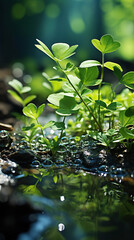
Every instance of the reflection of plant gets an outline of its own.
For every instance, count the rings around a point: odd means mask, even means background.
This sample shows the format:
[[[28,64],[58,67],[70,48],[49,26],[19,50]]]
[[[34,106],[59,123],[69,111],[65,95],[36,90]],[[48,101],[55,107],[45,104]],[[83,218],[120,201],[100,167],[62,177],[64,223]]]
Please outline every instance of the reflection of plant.
[[[133,105],[127,107],[123,106],[122,101],[117,101],[116,96],[115,90],[119,84],[123,84],[130,89],[134,89],[134,72],[129,72],[123,75],[122,74],[122,69],[120,65],[116,63],[112,62],[105,62],[104,60],[105,54],[113,52],[120,47],[120,42],[114,41],[111,35],[106,35],[102,36],[100,40],[96,39],[92,39],[92,43],[102,54],[102,62],[94,60],[87,60],[81,63],[79,67],[74,66],[73,64],[69,62],[65,65],[63,64],[65,59],[66,59],[73,55],[77,45],[71,46],[71,48],[68,44],[62,43],[57,43],[52,45],[52,50],[51,52],[45,44],[38,40],[37,40],[39,44],[35,45],[53,60],[56,62],[57,66],[55,69],[57,71],[61,71],[64,76],[56,76],[48,80],[52,81],[59,81],[64,83],[63,88],[64,92],[62,92],[55,94],[50,94],[48,98],[49,104],[52,108],[56,109],[56,113],[62,116],[68,116],[77,113],[78,118],[77,122],[77,126],[79,121],[80,125],[83,117],[83,113],[86,112],[86,117],[88,122],[88,126],[89,130],[99,130],[98,139],[103,145],[110,147],[112,142],[117,142],[122,141],[126,139],[128,145],[129,141],[128,140],[134,138],[133,128],[134,120],[134,110]],[[104,74],[104,68],[111,70],[115,74],[119,81],[115,87],[109,86],[110,90],[110,95],[103,98],[102,85],[108,86],[103,82]],[[94,86],[98,86],[97,94],[94,95],[95,90],[93,91],[89,88]],[[115,122],[117,121],[119,126],[119,119],[121,126],[116,130],[115,131]],[[101,68],[100,78],[99,76],[99,72],[98,67]],[[107,131],[107,124],[110,130],[106,133],[105,130]],[[128,125],[132,125],[130,130],[128,129]],[[127,123],[124,125],[125,118]],[[120,130],[116,135],[119,128]]]

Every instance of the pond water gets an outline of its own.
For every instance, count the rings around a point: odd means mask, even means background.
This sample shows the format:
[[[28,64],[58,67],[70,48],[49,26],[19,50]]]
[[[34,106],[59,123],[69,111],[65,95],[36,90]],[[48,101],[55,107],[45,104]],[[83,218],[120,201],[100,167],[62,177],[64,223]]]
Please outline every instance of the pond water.
[[[114,240],[118,239],[127,240],[132,239],[134,235],[134,182],[128,179],[120,184],[121,180],[116,181],[109,177],[101,177],[90,174],[85,171],[68,168],[59,169],[57,168],[41,169],[32,169],[21,171],[20,175],[16,175],[15,182],[12,187],[12,195],[19,201],[20,198],[29,203],[37,210],[37,213],[30,213],[29,218],[32,222],[27,230],[18,234],[16,238],[18,240],[65,240],[63,239],[72,240]],[[0,234],[0,240],[5,240],[4,235]]]

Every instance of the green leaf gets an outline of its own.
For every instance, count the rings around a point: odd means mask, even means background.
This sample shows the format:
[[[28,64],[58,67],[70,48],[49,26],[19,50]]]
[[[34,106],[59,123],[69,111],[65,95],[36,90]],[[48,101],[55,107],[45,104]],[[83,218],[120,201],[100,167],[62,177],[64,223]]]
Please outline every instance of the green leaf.
[[[64,130],[65,129],[65,125],[64,122],[55,122],[53,126],[52,127],[53,130]]]
[[[62,56],[62,59],[65,59],[70,57],[76,53],[74,52],[78,46],[79,45],[74,45],[70,47],[68,47],[70,48],[66,50]]]
[[[119,130],[123,137],[128,140],[129,139],[134,139],[134,136],[133,129],[131,130],[127,129],[129,128],[123,127]]]
[[[82,96],[90,94],[92,91],[91,89],[85,88],[84,88],[81,93]]]
[[[123,110],[121,111],[120,111],[119,115],[119,119],[122,126],[123,127],[127,127],[129,125],[133,125],[134,123],[134,115],[130,116],[126,116],[126,114],[127,110]]]
[[[23,108],[23,114],[26,115],[26,116],[36,120],[37,118],[37,108],[35,104],[31,103],[28,104],[28,105]]]
[[[36,47],[47,55],[54,60],[55,60],[55,59],[52,53],[49,49],[44,43],[37,39],[36,39],[40,45],[37,44],[35,45]]]
[[[118,79],[120,81],[122,77],[122,72],[118,67],[114,66],[114,74]]]
[[[10,80],[8,84],[12,87],[20,94],[22,93],[23,86],[21,82],[15,79],[14,78],[11,82]]]
[[[60,106],[60,102],[62,98],[63,100],[64,96],[67,96],[72,97],[74,96],[70,93],[66,93],[62,92],[60,93],[52,94],[51,93],[47,99],[50,103],[59,107]]]
[[[83,84],[83,85],[88,86],[92,86],[100,84],[101,80],[102,81],[101,79],[97,79],[97,78],[99,74],[98,68],[96,67],[92,67],[88,68],[79,68],[79,76]]]
[[[76,99],[72,96],[64,95],[62,99],[60,99],[59,104],[59,109],[55,112],[58,114],[64,116],[68,116],[77,111],[80,107],[75,100]]]
[[[63,59],[63,55],[68,48],[69,50],[69,45],[65,43],[56,43],[52,45],[52,50],[54,55],[57,59],[62,60]]]
[[[32,95],[28,96],[26,99],[25,97],[24,104],[25,105],[26,105],[30,102],[36,98],[36,95]]]
[[[119,107],[122,107],[122,104],[118,102],[113,102],[107,106],[107,109],[113,111],[117,110]]]
[[[37,110],[37,113],[36,118],[38,118],[42,113],[45,107],[45,104],[43,104],[39,106]]]
[[[67,81],[68,80],[59,76],[54,76],[53,78],[49,78],[50,81],[61,81],[59,82],[63,81]]]
[[[43,128],[44,129],[51,127],[55,124],[55,121],[50,121],[44,125]]]
[[[100,100],[95,100],[95,101],[97,104],[98,105],[102,107],[107,108],[107,106],[105,102]]]
[[[54,183],[56,184],[58,182],[58,178],[56,174],[53,178]]]
[[[80,79],[74,74],[67,74],[67,76],[70,81],[77,90],[79,87]]]
[[[75,90],[74,89],[69,82],[66,82],[62,87],[62,89],[66,92],[70,93],[75,94]]]
[[[17,101],[23,105],[23,100],[17,93],[12,90],[8,90],[8,93],[11,94],[12,97]]]
[[[28,105],[23,108],[23,112],[25,116],[26,114],[26,116],[36,120],[41,114],[43,112],[45,105],[45,104],[40,105],[38,108],[38,110],[35,104],[31,103],[28,104]]]
[[[49,107],[54,109],[58,109],[58,107],[52,104],[49,104],[48,102],[47,106],[49,106]]]
[[[113,71],[114,71],[115,66],[116,67],[122,72],[123,71],[122,67],[118,64],[113,62],[105,62],[104,65],[105,67]]]
[[[35,126],[35,124],[33,122],[30,126],[22,127],[22,131],[28,131],[34,128]]]
[[[70,62],[69,61],[66,65],[66,66],[65,70],[69,70],[70,71],[74,68],[74,64]]]
[[[128,117],[134,116],[134,106],[132,106],[128,108],[125,112],[125,116]]]
[[[95,47],[96,48],[101,52],[103,53],[103,54],[112,52],[116,50],[120,47],[120,43],[116,41],[114,41],[111,35],[107,34],[105,35],[103,35],[100,40],[100,42],[98,39],[94,39],[93,38],[92,43]]]
[[[74,45],[70,47],[68,44],[64,43],[56,43],[52,45],[52,50],[54,55],[58,60],[62,60],[67,58],[73,55],[75,50],[78,46],[79,45]]]
[[[83,61],[80,65],[79,67],[82,68],[87,68],[95,66],[101,66],[101,63],[95,60],[85,60],[87,61]]]
[[[122,79],[119,81],[127,87],[131,89],[134,89],[134,71],[131,71],[123,75]]]
[[[27,86],[24,86],[21,91],[21,93],[25,93],[31,91],[31,87]]]
[[[46,91],[47,90],[51,92],[52,92],[53,88],[51,84],[52,83],[47,82],[46,80],[45,83],[44,81],[42,85],[45,87]]]

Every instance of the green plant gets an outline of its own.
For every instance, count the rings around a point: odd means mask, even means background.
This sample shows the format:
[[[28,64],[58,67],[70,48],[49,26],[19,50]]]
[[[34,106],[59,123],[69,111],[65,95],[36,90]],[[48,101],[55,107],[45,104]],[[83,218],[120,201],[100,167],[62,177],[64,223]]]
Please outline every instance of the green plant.
[[[130,106],[129,104],[128,109],[123,106],[122,102],[116,100],[116,95],[115,91],[117,87],[121,84],[128,88],[132,90],[134,89],[134,72],[132,71],[122,75],[123,69],[119,64],[109,61],[105,62],[105,54],[107,54],[116,51],[120,46],[120,42],[114,41],[111,35],[105,34],[107,35],[102,36],[100,40],[96,39],[92,39],[92,43],[96,49],[100,51],[102,55],[102,59],[101,63],[95,60],[87,60],[81,63],[79,67],[77,67],[69,61],[65,65],[62,63],[76,52],[74,52],[78,46],[76,45],[70,47],[67,43],[56,43],[52,45],[52,51],[50,51],[46,45],[42,41],[37,40],[39,44],[35,45],[38,48],[52,59],[58,65],[53,68],[57,71],[62,73],[62,76],[56,76],[48,80],[51,81],[61,81],[64,83],[63,88],[63,92],[58,93],[49,95],[48,100],[51,103],[48,105],[55,109],[57,114],[61,116],[69,116],[76,113],[79,118],[83,116],[81,112],[86,112],[89,122],[88,129],[100,132],[100,136],[101,142],[107,146],[109,146],[113,140],[113,135],[116,135],[114,131],[115,127],[121,137],[114,138],[115,142],[118,141],[128,140],[133,138],[134,120],[133,122],[134,117],[133,104],[131,107],[131,112],[129,108]],[[115,87],[110,83],[110,93],[109,98],[102,98],[102,88],[107,85],[104,81],[104,69],[106,68],[112,71],[118,79],[118,83]],[[124,113],[126,118],[128,113],[132,112],[131,113],[132,124],[131,129],[132,130],[128,129],[128,123],[124,127],[122,117]],[[95,86],[98,86],[97,93],[95,97],[94,96],[95,91],[90,89]],[[105,132],[109,129],[111,130],[107,133]],[[115,123],[118,124],[118,127],[115,126]],[[100,75],[99,72],[99,67],[100,69]],[[101,141],[105,139],[105,141]]]
[[[28,105],[23,108],[23,114],[27,117],[31,119],[31,121],[30,125],[26,126],[23,127],[22,130],[25,134],[24,137],[26,141],[30,143],[30,147],[31,146],[32,141],[37,138],[39,143],[45,146],[46,148],[46,146],[50,149],[53,154],[57,151],[59,144],[63,135],[63,131],[65,128],[65,123],[64,125],[65,119],[64,117],[63,122],[59,122],[51,121],[48,122],[42,126],[39,122],[39,118],[43,111],[45,106],[45,104],[40,105],[37,109],[36,104],[30,103]],[[61,135],[60,133],[59,139],[57,136],[52,139],[53,140],[47,138],[44,133],[44,129],[49,128],[49,127],[53,127],[56,130],[61,130]],[[39,135],[38,139],[37,136],[37,135]]]
[[[36,98],[36,95],[30,95],[26,97],[24,96],[26,92],[27,93],[31,91],[31,87],[27,86],[23,86],[21,82],[15,79],[11,80],[13,81],[9,81],[9,85],[16,91],[10,90],[8,90],[8,94],[9,92],[13,98],[20,103],[23,107],[27,105],[30,102]]]

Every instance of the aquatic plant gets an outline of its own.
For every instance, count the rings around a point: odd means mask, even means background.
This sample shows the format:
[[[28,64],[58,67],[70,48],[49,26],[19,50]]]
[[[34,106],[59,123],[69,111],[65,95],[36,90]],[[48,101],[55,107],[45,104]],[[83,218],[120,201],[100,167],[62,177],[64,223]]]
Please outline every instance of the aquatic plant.
[[[102,61],[90,60],[83,61],[77,68],[68,58],[75,54],[75,51],[79,45],[74,45],[70,47],[67,43],[56,43],[52,45],[51,50],[42,42],[39,40],[35,46],[53,60],[56,64],[54,68],[56,72],[55,76],[51,79],[47,74],[47,79],[51,82],[55,81],[63,83],[61,92],[50,94],[47,99],[49,103],[48,104],[51,108],[55,109],[55,113],[64,118],[61,122],[50,121],[43,126],[39,123],[38,119],[43,111],[45,105],[43,104],[37,108],[34,103],[29,103],[35,96],[28,96],[25,100],[22,95],[26,92],[30,91],[30,87],[23,87],[22,83],[16,80],[12,81],[8,83],[17,91],[17,93],[11,90],[8,91],[13,97],[23,105],[23,114],[33,120],[21,129],[26,133],[26,140],[30,142],[37,137],[38,132],[40,137],[38,139],[41,144],[48,147],[55,153],[60,143],[65,127],[65,117],[72,115],[76,116],[74,121],[69,121],[67,127],[66,132],[75,134],[77,132],[80,136],[83,132],[88,134],[93,138],[99,141],[99,143],[109,148],[115,147],[117,143],[122,143],[129,149],[131,149],[133,145],[134,133],[134,95],[132,91],[134,88],[134,71],[127,72],[123,76],[123,70],[120,64],[109,61],[105,61],[105,54],[107,54],[115,51],[120,47],[120,43],[113,40],[112,36],[108,34],[102,36],[100,40],[96,39],[91,40],[94,47],[101,52]],[[115,85],[112,83],[109,84],[104,81],[104,69],[106,68],[113,72],[119,82]],[[51,127],[61,131],[61,135],[49,140],[44,134],[44,129],[49,127]],[[116,89],[121,84],[123,84],[125,88],[124,92],[127,90],[126,99],[130,98],[124,102],[124,97],[123,93],[116,94]],[[97,89],[93,89],[94,85]]]
[[[88,121],[88,133],[93,137],[100,141],[104,145],[110,148],[111,142],[123,142],[127,140],[127,145],[129,145],[129,139],[134,139],[134,110],[133,101],[127,109],[122,104],[122,102],[116,100],[116,95],[115,91],[117,87],[121,84],[130,89],[134,90],[134,72],[132,71],[122,75],[123,69],[119,64],[109,61],[105,62],[105,54],[107,54],[116,51],[120,47],[120,43],[113,40],[112,36],[108,34],[102,36],[100,40],[96,39],[92,39],[92,43],[96,49],[100,51],[102,55],[102,62],[94,60],[87,60],[81,63],[79,67],[77,67],[69,61],[65,65],[63,64],[64,60],[68,58],[74,54],[74,52],[78,46],[76,45],[70,47],[67,43],[57,43],[53,44],[50,51],[46,45],[38,39],[37,49],[38,48],[52,59],[57,65],[54,69],[59,72],[60,71],[62,76],[56,76],[48,80],[53,81],[61,81],[64,83],[63,88],[63,92],[52,94],[49,95],[48,100],[51,103],[48,105],[55,109],[57,114],[61,116],[68,116],[72,114],[76,114],[76,120],[80,114],[79,121],[83,118],[82,117],[85,111]],[[111,70],[118,79],[118,83],[115,87],[110,83],[110,96],[106,99],[102,99],[101,93],[102,87],[108,85],[104,81],[104,68]],[[95,86],[98,86],[97,95],[95,99],[93,95],[93,90],[90,88]],[[115,131],[115,124],[118,120],[118,127]],[[128,125],[132,125],[130,129],[128,129]],[[108,129],[106,127],[108,122]],[[99,67],[100,69],[100,75],[99,72]]]

